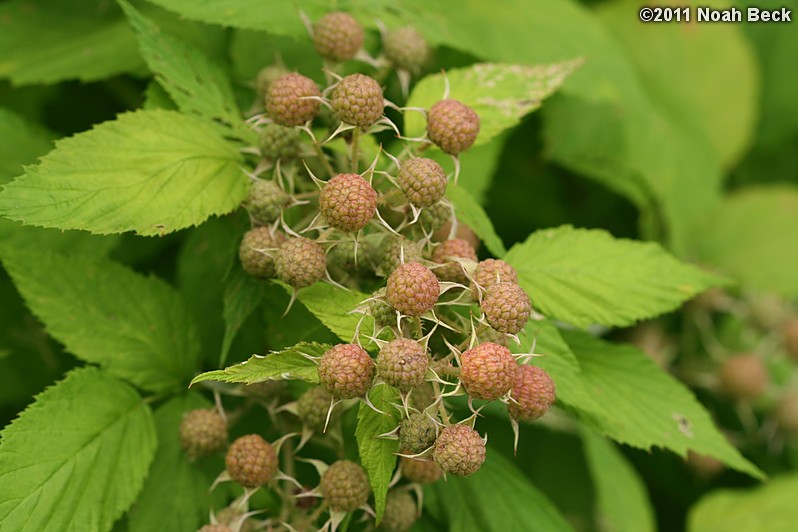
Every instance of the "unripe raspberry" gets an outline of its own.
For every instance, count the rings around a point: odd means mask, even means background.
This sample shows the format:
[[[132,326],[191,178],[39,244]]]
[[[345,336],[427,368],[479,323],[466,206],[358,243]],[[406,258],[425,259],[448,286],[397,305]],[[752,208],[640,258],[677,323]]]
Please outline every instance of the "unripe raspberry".
[[[382,116],[385,103],[382,88],[373,78],[358,73],[347,76],[338,82],[333,91],[330,104],[338,117],[344,123],[360,127],[367,127],[378,121]]]
[[[503,333],[516,334],[524,329],[531,314],[531,302],[529,297],[521,287],[515,284],[507,282],[499,282],[490,287],[487,291],[481,305],[482,310],[489,324],[496,330]]]
[[[422,244],[403,237],[396,237],[394,236],[386,240],[380,254],[380,264],[378,270],[378,274],[389,276],[400,264],[414,262],[420,262],[422,259]]]
[[[375,324],[379,327],[392,325],[396,323],[396,312],[386,300],[386,288],[379,288],[372,296],[368,303],[369,305],[369,313],[375,319]]]
[[[480,128],[480,121],[478,115],[468,106],[456,100],[448,99],[436,102],[427,112],[427,130],[429,139],[443,151],[449,154],[456,155],[470,148],[477,138]]]
[[[274,221],[279,217],[282,210],[290,201],[290,197],[273,181],[264,180],[258,179],[252,183],[247,199],[244,205],[252,217],[259,222],[264,224],[268,224]]]
[[[783,338],[784,346],[788,354],[796,361],[798,361],[798,317],[793,317],[786,322],[783,327]]]
[[[767,367],[759,356],[752,354],[739,354],[726,359],[720,368],[719,375],[721,390],[730,397],[741,400],[751,400],[763,395],[769,384],[770,379]]]
[[[399,68],[415,73],[419,72],[428,60],[430,50],[426,41],[415,29],[408,27],[404,27],[388,33],[383,44],[383,50],[385,55],[394,67]]]
[[[369,240],[358,240],[357,249],[357,260],[355,260],[355,242],[351,240],[343,241],[339,241],[327,250],[327,262],[329,266],[337,268],[346,272],[353,272],[358,271],[362,272],[373,271],[372,258],[374,246]]]
[[[483,343],[462,353],[460,357],[461,372],[460,377],[461,382],[470,396],[477,399],[492,400],[498,399],[506,394],[511,388],[515,379],[517,364],[509,349],[503,346],[493,343]]]
[[[508,336],[493,329],[489,327],[479,330],[477,337],[480,343],[484,343],[488,342],[500,345],[505,347],[509,347],[509,340]]]
[[[427,208],[422,209],[419,220],[423,227],[428,231],[436,232],[443,227],[446,223],[450,221],[452,216],[452,209],[445,203],[439,202]]]
[[[298,416],[304,425],[313,430],[319,432],[323,432],[327,420],[327,416],[331,406],[333,397],[326,390],[321,387],[314,387],[309,389],[300,396],[297,402],[297,412]]]
[[[405,532],[411,529],[416,520],[418,513],[416,502],[412,495],[405,491],[392,491],[387,494],[385,509],[379,529],[388,532]]]
[[[326,270],[326,256],[323,248],[317,242],[301,237],[288,240],[281,245],[275,261],[275,268],[278,279],[296,288],[300,288],[312,285],[323,278]]]
[[[422,412],[434,403],[436,399],[436,397],[434,389],[430,382],[425,381],[420,385],[412,389],[410,393],[410,405],[417,410]]]
[[[367,474],[361,466],[348,460],[339,460],[331,465],[324,473],[321,478],[320,488],[323,496],[329,507],[335,511],[349,512],[358,508],[367,502],[370,489]]]
[[[443,472],[434,461],[430,460],[401,457],[402,474],[408,481],[423,484],[428,484],[433,483],[440,479]]]
[[[518,284],[518,278],[516,270],[509,264],[504,261],[496,259],[486,259],[478,263],[473,276],[475,283],[484,289],[488,289],[497,282],[506,282],[514,284]]]
[[[528,365],[521,365],[517,367],[513,386],[510,395],[511,399],[508,404],[508,410],[511,417],[519,421],[530,422],[543,416],[555,401],[555,386],[553,381],[546,371],[539,367]]]
[[[412,414],[401,422],[399,428],[399,444],[401,449],[404,449],[405,454],[418,454],[430,448],[435,442],[437,435],[437,426],[434,420],[424,412]]]
[[[206,524],[197,531],[200,532],[233,532],[232,528],[226,525],[222,524]]]
[[[275,123],[284,126],[296,126],[301,125],[313,119],[317,113],[320,106],[320,100],[321,94],[315,82],[309,78],[296,73],[290,73],[279,78],[270,84],[266,97],[266,107],[269,115]]]
[[[444,266],[436,267],[434,271],[440,280],[461,283],[468,283],[468,278],[461,263],[453,259],[463,259],[476,262],[478,257],[472,245],[462,239],[453,239],[444,241],[435,248],[432,257],[432,261]]]
[[[348,232],[355,232],[363,228],[373,218],[377,207],[377,193],[365,179],[357,174],[338,174],[327,182],[320,194],[319,203],[319,211],[331,227]]]
[[[448,178],[444,170],[436,161],[426,158],[414,158],[404,162],[397,176],[397,181],[399,185],[409,202],[417,207],[429,207],[436,203],[444,196],[448,182]]]
[[[250,275],[261,278],[270,278],[275,276],[275,257],[280,246],[285,242],[286,238],[284,234],[277,231],[273,232],[269,227],[256,227],[245,233],[239,248],[239,258],[243,269]]]
[[[405,315],[418,316],[432,309],[440,294],[440,287],[437,277],[430,269],[418,263],[411,262],[400,266],[388,277],[386,291],[387,300],[391,306]]]
[[[296,128],[285,127],[275,123],[271,123],[265,125],[261,131],[260,136],[260,149],[263,157],[272,161],[294,159],[299,155],[301,140],[301,131]]]
[[[227,443],[227,425],[225,419],[214,409],[196,409],[185,414],[179,428],[181,446],[191,459],[212,454],[223,449]]]
[[[416,341],[404,338],[399,338],[389,342],[381,348],[377,358],[377,371],[380,377],[388,384],[397,388],[401,391],[406,392],[423,382],[429,365],[429,357],[423,346]]]
[[[364,31],[358,22],[348,13],[340,12],[333,12],[322,17],[313,25],[313,41],[316,51],[324,58],[336,61],[345,61],[353,58],[364,43]]]
[[[485,461],[485,442],[475,430],[465,425],[458,424],[445,427],[441,432],[436,440],[433,450],[433,461],[445,472],[460,476],[467,476],[477,471]]]
[[[798,435],[798,391],[790,391],[781,397],[777,405],[775,413],[775,418],[778,425],[784,432],[791,436]]]
[[[256,81],[257,92],[264,99],[272,82],[289,73],[289,72],[285,67],[278,65],[270,65],[260,70],[257,76]]]
[[[226,469],[231,478],[243,487],[256,488],[266,484],[271,480],[277,470],[278,465],[276,452],[273,446],[259,435],[252,434],[240,437],[233,442],[229,448],[226,457]]]
[[[328,350],[321,358],[318,369],[320,383],[330,394],[339,399],[347,399],[365,396],[372,386],[375,372],[375,364],[373,360],[365,350],[356,344],[339,344]]]

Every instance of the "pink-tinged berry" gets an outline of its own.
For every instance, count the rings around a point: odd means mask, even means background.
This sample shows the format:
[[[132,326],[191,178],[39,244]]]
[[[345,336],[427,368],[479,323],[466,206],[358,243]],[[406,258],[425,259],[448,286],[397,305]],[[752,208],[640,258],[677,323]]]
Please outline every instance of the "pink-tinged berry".
[[[484,463],[486,451],[484,440],[475,430],[465,425],[458,424],[445,427],[440,433],[434,445],[432,457],[434,461],[444,472],[460,476],[467,476],[477,471]]]
[[[313,26],[313,41],[315,49],[322,57],[335,61],[345,61],[353,58],[363,45],[364,39],[364,31],[358,22],[348,13],[340,12],[334,12],[321,17]]]
[[[435,249],[432,256],[432,261],[443,265],[435,268],[435,273],[441,280],[460,283],[468,283],[468,278],[461,262],[461,260],[476,262],[477,258],[476,252],[472,245],[465,240],[461,239],[451,239],[440,243]]]
[[[373,360],[365,350],[356,344],[339,344],[328,350],[321,358],[318,369],[320,383],[324,389],[337,399],[347,399],[365,396],[372,386],[375,373],[375,364]]]
[[[382,116],[385,102],[382,89],[375,79],[361,74],[352,74],[340,80],[333,90],[330,102],[332,108],[340,120],[347,124],[365,128],[377,122]]]
[[[506,282],[514,284],[518,284],[518,278],[516,270],[509,264],[504,261],[497,259],[486,259],[478,263],[473,276],[474,282],[483,289],[487,289],[499,282]]]
[[[333,398],[325,389],[319,386],[311,388],[305,392],[300,397],[297,402],[297,415],[305,426],[317,432],[323,432],[327,423],[327,417],[331,407]],[[331,419],[335,419],[338,411],[334,410],[330,414]]]
[[[383,50],[386,57],[394,67],[403,69],[413,73],[418,73],[426,63],[430,54],[429,46],[424,38],[414,29],[410,27],[406,27],[392,31],[388,33],[383,43]]]
[[[501,345],[493,343],[484,343],[467,350],[460,355],[460,363],[461,369],[460,378],[461,382],[470,396],[477,399],[492,400],[498,399],[505,395],[511,388],[515,379],[517,364],[509,349]]]
[[[436,463],[432,460],[408,458],[403,456],[400,460],[402,469],[402,474],[408,481],[423,484],[428,484],[433,483],[440,479],[443,473]]]
[[[367,502],[370,489],[367,474],[361,466],[348,460],[339,460],[331,465],[323,474],[321,478],[320,489],[325,500],[332,510],[346,512],[353,511]]]
[[[263,224],[268,224],[276,220],[280,215],[284,207],[289,203],[290,199],[289,195],[284,191],[273,181],[262,180],[260,179],[252,183],[247,199],[244,204],[246,209],[255,220]]]
[[[226,469],[231,478],[243,487],[256,488],[264,485],[272,479],[277,469],[278,465],[276,452],[273,446],[259,435],[253,434],[240,437],[231,444],[226,455]]]
[[[264,99],[272,82],[289,73],[289,72],[284,66],[278,65],[270,65],[260,70],[257,76],[256,81],[257,92]]]
[[[739,354],[726,359],[720,368],[719,375],[721,390],[731,398],[742,400],[752,400],[764,395],[770,382],[769,372],[763,360],[755,354]]]
[[[397,181],[404,194],[410,203],[421,208],[429,207],[436,203],[444,196],[448,182],[448,178],[444,170],[436,161],[426,158],[415,158],[404,161],[397,176]]]
[[[511,334],[517,334],[525,328],[531,314],[531,302],[529,297],[523,289],[516,284],[505,282],[499,282],[490,287],[486,292],[481,305],[482,310],[490,326],[499,332]]]
[[[404,263],[415,262],[420,262],[422,259],[422,244],[403,237],[392,236],[386,239],[380,253],[380,261],[377,273],[385,276],[389,275],[400,265]]]
[[[405,454],[419,454],[431,447],[435,442],[437,435],[437,426],[434,420],[427,413],[414,413],[400,423],[398,436],[400,449],[404,449]]]
[[[299,155],[301,142],[301,130],[296,128],[286,127],[275,123],[265,124],[260,133],[260,149],[263,157],[272,161],[294,159]]]
[[[388,532],[406,532],[411,529],[417,518],[418,514],[418,510],[415,499],[409,492],[393,490],[387,494],[385,510],[379,529]]]
[[[429,110],[427,116],[427,130],[429,139],[443,151],[449,154],[456,155],[470,148],[477,138],[480,128],[480,121],[478,115],[468,106],[456,100],[446,99],[435,103]]]
[[[270,84],[266,97],[266,108],[269,115],[275,123],[284,126],[296,126],[304,124],[314,118],[319,110],[321,93],[313,80],[296,73],[290,73],[279,78]]]
[[[517,368],[508,406],[508,410],[511,417],[519,421],[528,422],[534,421],[544,415],[555,401],[555,386],[553,381],[546,371],[539,367],[527,365],[521,365]]]
[[[440,294],[440,287],[437,277],[430,269],[418,263],[412,262],[398,266],[387,280],[386,294],[389,304],[395,309],[408,316],[418,316],[432,309],[437,301]]]
[[[363,228],[373,217],[377,208],[377,193],[365,179],[357,174],[338,174],[327,182],[320,194],[319,205],[319,211],[330,226],[345,232],[355,232]]]
[[[214,409],[197,409],[186,413],[179,427],[181,447],[185,450],[191,459],[212,454],[221,450],[226,446],[228,434],[226,420]]]
[[[286,236],[278,231],[273,231],[267,227],[256,227],[245,233],[239,248],[239,258],[243,269],[250,275],[260,278],[270,278],[275,276],[275,257],[279,248],[286,241]]]
[[[379,376],[388,384],[397,388],[401,391],[405,392],[423,383],[429,364],[429,357],[423,346],[416,341],[404,338],[400,338],[391,341],[382,347],[377,357],[377,371]]]
[[[326,270],[326,256],[323,248],[317,242],[301,237],[289,239],[280,246],[275,262],[276,275],[279,279],[295,288],[301,288],[312,285],[324,277]]]

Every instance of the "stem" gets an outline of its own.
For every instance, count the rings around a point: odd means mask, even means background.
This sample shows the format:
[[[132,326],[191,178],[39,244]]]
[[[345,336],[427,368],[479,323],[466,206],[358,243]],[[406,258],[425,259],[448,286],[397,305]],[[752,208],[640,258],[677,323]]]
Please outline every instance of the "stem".
[[[359,164],[359,155],[358,151],[359,145],[360,128],[355,128],[352,134],[352,138],[350,148],[350,161],[352,172],[356,174],[359,173],[358,168]]]
[[[313,143],[316,153],[325,169],[331,178],[337,174],[330,164],[325,153],[324,154],[323,150],[321,146],[317,141]]]

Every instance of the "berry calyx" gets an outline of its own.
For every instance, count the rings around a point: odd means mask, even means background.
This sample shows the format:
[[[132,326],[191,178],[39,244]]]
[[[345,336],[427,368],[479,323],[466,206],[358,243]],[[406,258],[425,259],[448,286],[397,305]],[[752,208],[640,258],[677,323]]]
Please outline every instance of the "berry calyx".
[[[412,495],[406,491],[398,491],[394,490],[389,492],[387,495],[384,514],[379,529],[388,532],[406,532],[412,527],[416,520],[417,516],[417,507],[416,502]]]
[[[400,448],[404,450],[405,454],[417,454],[421,453],[433,445],[437,436],[437,426],[434,420],[427,413],[414,413],[400,423],[398,436]]]
[[[357,174],[339,174],[329,180],[321,191],[319,201],[319,211],[330,226],[345,232],[355,232],[363,228],[373,217],[377,208],[377,193],[363,177]]]
[[[435,103],[429,110],[427,114],[427,130],[429,139],[443,151],[449,154],[454,155],[461,153],[471,147],[477,138],[480,128],[480,121],[478,115],[468,106],[454,99],[446,99]]]
[[[245,233],[239,248],[239,259],[245,272],[252,276],[260,278],[270,278],[275,276],[275,257],[279,248],[286,241],[286,237],[282,232],[274,231],[267,227],[256,227]]]
[[[475,430],[465,425],[458,424],[445,427],[440,433],[435,443],[432,454],[434,462],[445,472],[460,476],[467,476],[477,471],[484,462],[486,452],[484,440]]]
[[[243,487],[256,488],[264,485],[270,481],[277,470],[277,456],[274,447],[257,434],[241,436],[231,444],[225,457],[226,469],[231,478]]]
[[[531,302],[529,297],[521,287],[515,284],[507,282],[499,282],[490,287],[487,291],[481,305],[482,310],[490,326],[497,331],[509,334],[517,334],[525,328],[531,314]]]
[[[340,120],[347,124],[365,128],[377,122],[383,116],[384,98],[382,89],[376,80],[362,74],[352,74],[340,80],[333,90],[330,105]]]
[[[428,484],[433,483],[441,478],[443,472],[433,460],[402,457],[400,459],[402,470],[402,474],[408,481],[423,484]]]
[[[768,370],[761,358],[754,354],[739,354],[726,359],[720,368],[719,375],[721,390],[730,397],[740,400],[753,400],[764,394],[770,382],[770,378]]]
[[[323,387],[312,387],[301,395],[297,401],[297,415],[305,426],[317,432],[323,432],[327,422],[327,418],[332,402],[333,398]],[[336,414],[336,411],[332,411],[331,417]]]
[[[252,183],[247,199],[244,204],[245,208],[255,220],[263,224],[269,224],[277,219],[285,206],[289,203],[290,199],[289,195],[284,191],[273,181],[258,179]]]
[[[266,97],[266,108],[269,115],[275,123],[284,126],[296,126],[301,125],[313,119],[319,110],[321,93],[313,80],[296,73],[289,73],[273,81],[269,86]]]
[[[545,370],[539,367],[527,365],[521,365],[517,367],[508,407],[508,411],[511,417],[519,421],[530,422],[542,417],[550,408],[556,399],[554,382]]]
[[[442,265],[434,269],[435,273],[441,280],[460,283],[464,283],[468,282],[468,278],[460,260],[477,262],[477,255],[473,246],[465,240],[461,239],[451,239],[440,243],[435,249],[432,256],[432,261]]]
[[[343,12],[334,12],[323,15],[313,26],[313,41],[315,49],[322,57],[335,61],[345,61],[353,58],[364,43],[364,32],[362,27],[350,14]]]
[[[326,256],[323,248],[317,242],[301,237],[289,239],[280,246],[275,261],[275,269],[277,277],[284,282],[296,288],[300,288],[311,285],[323,278],[326,271]]]
[[[402,392],[406,392],[422,383],[429,365],[429,357],[423,346],[417,342],[406,338],[400,338],[391,341],[381,348],[376,361],[378,375],[388,384],[397,388]]]
[[[403,69],[413,73],[418,73],[426,63],[429,57],[430,49],[426,41],[414,28],[408,27],[404,27],[390,32],[387,34],[383,43],[383,50],[385,55],[389,61],[394,67]]]
[[[339,460],[331,465],[323,474],[321,478],[320,489],[325,500],[331,509],[335,511],[349,512],[358,508],[367,502],[370,490],[366,472],[359,464],[346,460]]]
[[[512,387],[516,377],[517,364],[509,349],[501,345],[486,342],[467,350],[460,355],[460,363],[461,369],[460,378],[461,382],[470,396],[474,398],[486,400],[496,400],[505,395]]]
[[[181,422],[179,429],[181,446],[191,459],[212,454],[223,449],[227,443],[227,424],[223,417],[215,409],[196,409],[186,413]]]
[[[326,351],[320,360],[318,371],[320,382],[324,389],[337,399],[347,399],[365,396],[372,386],[375,372],[375,362],[363,348],[354,344],[339,344]]]
[[[397,182],[410,203],[420,208],[429,207],[436,203],[444,196],[448,182],[448,178],[444,170],[436,161],[426,158],[414,158],[403,163],[397,177]]]
[[[399,266],[388,277],[386,289],[386,294],[389,304],[395,309],[408,316],[418,316],[432,309],[437,301],[440,294],[440,287],[437,277],[430,269],[418,263],[410,262]]]

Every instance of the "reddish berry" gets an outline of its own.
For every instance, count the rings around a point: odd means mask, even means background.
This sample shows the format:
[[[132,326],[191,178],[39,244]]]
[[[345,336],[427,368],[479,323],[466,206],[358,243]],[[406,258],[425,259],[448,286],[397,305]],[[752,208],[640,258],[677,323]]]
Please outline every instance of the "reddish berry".
[[[266,97],[266,107],[269,115],[275,123],[284,126],[296,126],[301,125],[313,119],[319,110],[321,93],[313,80],[296,73],[290,73],[279,78],[270,84]]]
[[[377,208],[377,193],[365,179],[357,174],[338,174],[327,182],[320,194],[319,205],[319,210],[329,225],[342,231],[355,232],[363,228],[373,217]]]
[[[719,377],[722,391],[730,397],[742,400],[751,400],[759,397],[764,394],[769,384],[770,379],[767,367],[759,356],[752,354],[739,354],[726,359],[720,368]]]
[[[256,488],[266,484],[271,480],[277,470],[278,465],[276,452],[273,446],[259,435],[253,434],[240,437],[231,444],[226,455],[226,469],[231,478],[243,487]]]
[[[417,518],[418,512],[416,502],[412,495],[406,491],[400,491],[392,490],[387,495],[385,509],[382,520],[379,528],[387,532],[405,532],[411,529]]]
[[[429,364],[429,357],[422,345],[415,341],[404,338],[400,338],[391,341],[381,348],[377,358],[377,372],[386,383],[397,388],[401,391],[405,392],[423,383]]]
[[[463,260],[477,262],[477,255],[475,249],[466,241],[462,239],[447,240],[438,245],[432,255],[432,261],[443,265],[434,269],[435,273],[441,280],[460,283],[465,283],[469,281],[462,264],[458,261]]]
[[[347,512],[354,510],[366,503],[368,499],[370,489],[367,474],[361,466],[348,460],[339,460],[331,465],[324,473],[321,478],[320,489],[327,503],[332,510]]]
[[[475,430],[465,425],[459,424],[445,427],[441,432],[435,442],[432,456],[436,464],[445,472],[460,476],[467,476],[477,471],[484,462],[486,450],[484,441]]]
[[[480,128],[480,121],[478,115],[468,106],[456,100],[448,99],[435,103],[429,110],[427,116],[427,128],[429,139],[443,151],[453,155],[459,154],[472,146],[478,135]]]
[[[326,256],[323,248],[318,243],[303,237],[289,239],[280,246],[275,262],[275,268],[278,279],[296,288],[300,288],[311,285],[323,278],[326,271]]]
[[[306,391],[297,401],[297,412],[298,416],[304,425],[317,432],[323,432],[327,421],[327,417],[331,407],[333,398],[323,387],[313,387]],[[334,409],[330,415],[332,420],[336,412]]]
[[[444,196],[448,182],[448,178],[444,170],[436,161],[426,158],[414,158],[403,163],[397,177],[397,182],[410,203],[420,208],[429,207],[436,203]]]
[[[414,29],[409,27],[405,27],[393,31],[388,34],[385,39],[383,45],[385,55],[394,67],[399,68],[415,73],[419,72],[426,63],[429,57],[429,47],[425,39]]]
[[[433,483],[440,479],[443,472],[434,461],[430,460],[401,457],[402,474],[408,481],[423,484],[428,484]]]
[[[334,88],[330,102],[331,107],[342,122],[359,127],[367,127],[378,121],[383,116],[384,99],[382,88],[374,79],[362,74],[352,74],[342,79]]]
[[[275,257],[280,246],[285,242],[286,238],[282,232],[273,231],[267,227],[256,227],[245,233],[239,248],[239,258],[243,269],[250,275],[261,278],[270,278],[275,276]]]
[[[391,306],[405,315],[418,316],[432,309],[440,294],[440,288],[438,280],[434,273],[428,268],[418,263],[413,262],[400,265],[388,278],[386,290],[387,300]]]
[[[196,409],[185,414],[179,428],[181,446],[192,459],[212,454],[223,449],[227,443],[227,425],[225,419],[214,409]]]
[[[539,367],[527,365],[521,365],[517,368],[508,406],[508,410],[512,418],[521,421],[530,422],[544,415],[555,401],[555,386],[553,381],[546,371]]]
[[[435,442],[437,435],[437,426],[434,420],[428,414],[422,412],[412,414],[401,422],[399,428],[399,440],[400,448],[405,450],[405,454],[419,454],[431,447]]]
[[[515,379],[517,364],[509,349],[503,346],[493,343],[483,343],[462,353],[460,357],[461,372],[460,379],[464,387],[471,397],[479,399],[490,400],[498,399],[506,394],[511,388]]]
[[[487,289],[498,282],[505,282],[518,284],[518,278],[516,270],[509,264],[504,261],[496,259],[486,259],[478,263],[473,276],[475,283],[483,289]]]
[[[328,350],[321,358],[318,369],[320,383],[330,394],[339,399],[346,399],[365,396],[372,386],[375,372],[375,364],[373,360],[365,350],[356,344],[339,344]]]
[[[301,140],[301,131],[296,128],[285,127],[275,123],[271,123],[264,126],[260,134],[260,144],[261,154],[267,159],[274,161],[281,160],[289,160],[295,158],[299,155]]]
[[[316,51],[324,58],[336,61],[345,61],[353,58],[364,43],[364,31],[358,22],[349,14],[342,12],[333,12],[324,16],[313,25],[313,40]]]
[[[259,222],[264,224],[268,224],[274,221],[279,217],[282,210],[289,202],[290,198],[274,181],[270,181],[258,179],[252,183],[247,199],[244,205],[252,217]]]
[[[506,282],[499,282],[490,287],[487,291],[481,305],[482,310],[489,324],[496,330],[503,333],[516,334],[524,329],[531,314],[531,302],[529,297],[521,287],[515,284]]]

